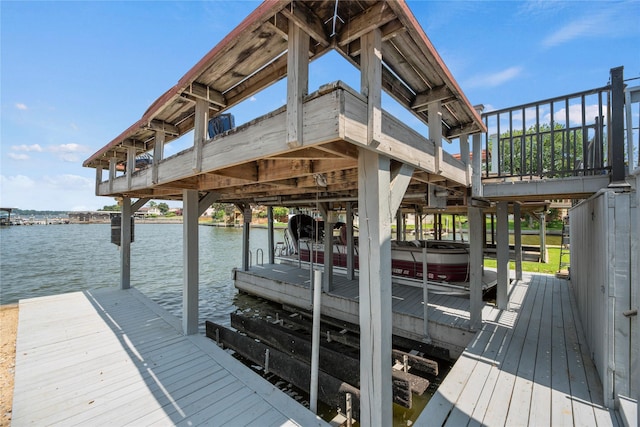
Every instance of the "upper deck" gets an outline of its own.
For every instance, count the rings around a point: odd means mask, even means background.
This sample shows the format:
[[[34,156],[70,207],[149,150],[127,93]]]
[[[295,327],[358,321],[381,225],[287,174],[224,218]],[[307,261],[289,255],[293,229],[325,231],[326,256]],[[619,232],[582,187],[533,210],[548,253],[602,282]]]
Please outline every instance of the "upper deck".
[[[426,182],[449,188],[453,199],[464,199],[470,180],[464,163],[441,151],[441,141],[483,131],[485,126],[404,2],[266,1],[182,77],[179,82],[154,102],[140,119],[84,162],[84,166],[97,168],[97,195],[173,199],[181,199],[183,189],[217,192],[220,201],[259,201],[261,197],[277,194],[283,204],[299,201],[316,192],[317,185],[314,175],[323,174],[327,182],[324,198],[337,200],[356,197],[358,147],[367,148],[413,168],[408,194],[419,192],[424,200]],[[362,65],[362,37],[375,30],[380,36],[379,75],[373,77],[372,95],[384,90],[422,122],[429,125],[429,139],[380,109],[378,95],[370,103],[367,83],[357,92],[340,83],[329,84],[308,95],[308,63],[333,49],[365,74],[367,64]],[[287,105],[224,134],[209,139],[205,134],[207,119],[220,115],[283,77],[287,77]],[[194,135],[194,145],[170,158],[163,158],[163,145],[192,131]],[[129,164],[127,170],[136,170],[134,158],[144,153],[154,153],[151,168],[127,174],[118,173],[116,166]],[[372,138],[367,131],[372,116],[381,130]],[[109,179],[103,183],[102,170],[109,168]]]

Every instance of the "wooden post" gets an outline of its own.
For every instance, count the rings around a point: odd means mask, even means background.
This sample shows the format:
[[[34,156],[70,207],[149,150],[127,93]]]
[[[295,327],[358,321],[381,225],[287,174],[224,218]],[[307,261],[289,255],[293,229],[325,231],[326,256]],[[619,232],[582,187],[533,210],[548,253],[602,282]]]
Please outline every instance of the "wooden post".
[[[196,101],[194,117],[194,139],[193,162],[192,170],[197,173],[201,171],[202,167],[202,153],[204,142],[207,138],[206,137],[209,115],[208,113],[209,109],[209,105],[207,101],[200,98],[196,98]]]
[[[382,129],[381,125],[382,119],[381,98],[382,94],[381,88],[382,80],[382,46],[381,33],[379,29],[375,29],[361,37],[361,92],[367,99],[367,143],[375,148],[378,144],[382,133]]]
[[[470,321],[472,330],[477,331],[481,329],[482,325],[482,310],[483,306],[482,295],[483,263],[484,229],[483,224],[485,216],[483,210],[476,207],[468,207],[468,213],[470,256]]]
[[[442,149],[442,110],[441,101],[434,101],[428,105],[428,116],[429,138],[434,143],[435,153],[435,173],[439,175],[442,171],[443,152]]]
[[[132,217],[131,200],[129,197],[123,197],[121,215],[121,243],[120,250],[121,260],[120,279],[121,289],[130,289],[130,259],[131,237],[131,215]]]
[[[132,177],[135,172],[136,148],[130,145],[127,149],[127,159],[126,168],[127,184],[127,188],[130,189],[132,185]]]
[[[102,165],[100,165],[96,167],[95,187],[95,193],[99,195],[99,187],[102,182],[102,179],[103,169]]]
[[[429,299],[428,294],[428,267],[427,252],[427,248],[426,243],[422,250],[422,270],[423,278],[422,282],[423,290],[423,340],[428,343],[432,341],[431,340],[428,328],[429,317],[428,314],[428,303]]]
[[[272,205],[267,207],[268,231],[268,260],[269,264],[274,264],[275,262],[274,234],[274,226],[273,209]]]
[[[164,152],[165,136],[165,132],[160,130],[155,130],[155,143],[153,151],[152,177],[152,183],[157,185],[159,177],[159,163],[163,160]]]
[[[359,250],[359,315],[361,330],[360,360],[361,396],[361,424],[371,426],[392,426],[392,384],[388,364],[391,359],[391,326],[392,322],[390,225],[391,215],[389,208],[390,160],[385,157],[361,148],[359,152],[358,163]]]
[[[508,202],[497,202],[497,254],[497,305],[499,309],[508,309],[509,261],[509,240],[508,217]]]
[[[513,205],[514,231],[514,239],[515,261],[515,275],[516,280],[522,280],[523,274],[523,270],[522,263],[523,259],[522,248],[522,237],[520,217],[521,215],[521,208],[520,203],[516,202]]]
[[[347,250],[347,280],[354,280],[355,253],[354,249],[353,222],[353,210],[351,202],[346,202],[346,228]]]
[[[539,229],[540,251],[540,262],[545,263],[547,262],[547,257],[546,234],[546,213],[543,211],[539,216]]]
[[[296,24],[290,21],[289,26],[287,69],[287,111],[286,115],[287,123],[287,143],[291,149],[303,145],[303,102],[308,93],[308,73],[309,51],[309,35],[305,32]]]
[[[109,192],[113,192],[113,189],[114,181],[116,177],[116,170],[117,160],[115,157],[111,157],[109,161]]]
[[[470,159],[470,152],[468,136],[467,134],[460,135],[460,146],[461,160],[465,166],[466,174],[465,180],[467,184],[471,184],[471,177],[472,167]]]
[[[472,197],[483,197],[483,192],[481,180],[482,176],[482,147],[481,134],[475,134],[472,136],[473,152],[473,158],[471,159],[472,165]]]
[[[183,332],[186,335],[197,334],[198,328],[199,275],[198,220],[198,205],[199,199],[197,190],[183,190],[183,263],[184,267],[183,276],[183,314],[182,318]]]

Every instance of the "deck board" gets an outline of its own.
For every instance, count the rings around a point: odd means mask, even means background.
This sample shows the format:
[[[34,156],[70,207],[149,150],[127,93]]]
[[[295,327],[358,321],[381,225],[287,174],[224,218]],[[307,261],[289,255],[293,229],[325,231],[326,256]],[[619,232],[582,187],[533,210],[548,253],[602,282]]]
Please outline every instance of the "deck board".
[[[247,424],[261,418],[283,425],[327,425],[323,421],[221,349],[206,337],[181,335],[179,321],[134,289],[125,291],[108,289],[21,300],[17,342],[13,418],[14,425],[90,425],[209,424],[215,420],[224,419],[231,423]],[[252,401],[251,409],[245,405]]]
[[[510,291],[509,310],[489,312],[482,329],[472,341],[438,389],[414,425],[419,426],[446,426],[578,425],[618,426],[615,414],[603,406],[602,388],[587,350],[579,318],[575,312],[575,302],[566,281],[547,275],[525,274],[524,280],[515,282]]]

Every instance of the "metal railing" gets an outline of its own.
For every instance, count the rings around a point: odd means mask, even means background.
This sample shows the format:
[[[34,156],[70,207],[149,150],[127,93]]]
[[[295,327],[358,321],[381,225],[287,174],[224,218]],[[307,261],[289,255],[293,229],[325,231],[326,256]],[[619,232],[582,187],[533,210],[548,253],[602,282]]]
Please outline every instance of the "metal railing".
[[[545,178],[553,178],[582,175],[590,175],[608,173],[610,169],[608,162],[607,132],[609,112],[610,86],[604,87],[482,114],[483,119],[488,130],[485,139],[486,152],[483,175],[486,178],[492,177]]]
[[[632,172],[640,162],[638,127],[638,105],[640,101],[640,88],[624,88],[623,67],[611,68],[610,84],[603,87],[481,114],[488,131],[484,136],[485,151],[482,178],[517,178],[521,180],[544,178],[557,178],[593,175],[610,175],[612,180],[619,181]]]

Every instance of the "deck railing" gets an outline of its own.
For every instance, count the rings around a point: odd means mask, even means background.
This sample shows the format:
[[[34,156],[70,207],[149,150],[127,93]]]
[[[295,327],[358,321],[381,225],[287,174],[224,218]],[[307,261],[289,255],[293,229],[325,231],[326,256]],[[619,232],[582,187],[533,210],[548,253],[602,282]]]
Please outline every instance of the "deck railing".
[[[633,125],[637,117],[637,104],[640,99],[640,92],[631,92],[625,96],[622,78],[622,67],[611,69],[611,85],[481,114],[488,131],[484,136],[485,151],[482,178],[516,178],[520,180],[610,174],[614,180],[620,180],[638,164],[634,155],[637,150],[637,125]],[[627,131],[625,135],[625,120]]]

